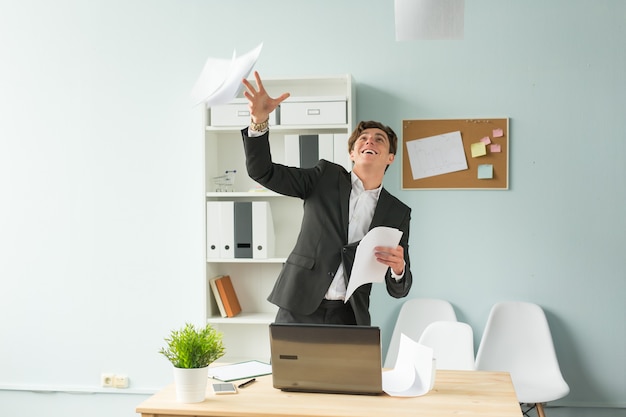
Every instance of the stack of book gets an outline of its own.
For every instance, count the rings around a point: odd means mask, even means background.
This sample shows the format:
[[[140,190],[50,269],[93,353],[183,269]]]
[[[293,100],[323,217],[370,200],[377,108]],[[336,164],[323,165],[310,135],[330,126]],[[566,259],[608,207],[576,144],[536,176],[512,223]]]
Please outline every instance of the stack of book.
[[[242,311],[240,304],[229,275],[222,275],[211,279],[210,281],[210,285],[219,310],[222,317],[234,317]]]

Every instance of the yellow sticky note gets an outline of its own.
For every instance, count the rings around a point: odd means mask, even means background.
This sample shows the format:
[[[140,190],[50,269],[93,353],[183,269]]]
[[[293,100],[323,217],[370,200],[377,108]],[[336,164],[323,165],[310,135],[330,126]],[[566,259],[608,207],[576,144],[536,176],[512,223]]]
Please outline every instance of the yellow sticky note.
[[[474,158],[486,155],[486,147],[485,143],[481,142],[476,142],[478,143],[472,143],[471,146],[471,156]]]

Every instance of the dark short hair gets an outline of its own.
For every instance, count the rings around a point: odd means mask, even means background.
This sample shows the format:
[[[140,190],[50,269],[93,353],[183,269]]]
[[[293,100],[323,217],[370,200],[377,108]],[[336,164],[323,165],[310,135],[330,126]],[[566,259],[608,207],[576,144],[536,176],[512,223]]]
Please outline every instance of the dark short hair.
[[[397,144],[398,140],[397,136],[393,130],[389,127],[379,122],[375,121],[361,121],[354,130],[351,134],[348,140],[348,151],[351,152],[357,139],[361,134],[364,130],[372,128],[377,128],[383,131],[387,134],[389,141],[389,152],[395,155],[397,150]]]

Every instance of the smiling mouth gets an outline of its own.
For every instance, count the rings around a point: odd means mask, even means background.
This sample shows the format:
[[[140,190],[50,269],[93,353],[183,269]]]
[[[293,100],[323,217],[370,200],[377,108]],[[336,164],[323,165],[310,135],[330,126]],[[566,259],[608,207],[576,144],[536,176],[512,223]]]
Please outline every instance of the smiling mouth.
[[[366,149],[362,151],[362,154],[368,154],[374,155],[378,154],[374,151],[370,149]]]

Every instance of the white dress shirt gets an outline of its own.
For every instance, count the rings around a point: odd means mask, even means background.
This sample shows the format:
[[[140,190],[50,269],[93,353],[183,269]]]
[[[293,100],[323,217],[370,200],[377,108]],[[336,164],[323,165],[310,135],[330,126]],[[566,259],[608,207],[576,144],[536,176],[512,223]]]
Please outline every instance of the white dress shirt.
[[[382,185],[375,189],[369,190],[365,190],[360,179],[352,171],[351,176],[352,189],[350,194],[349,211],[348,238],[348,243],[356,242],[362,239],[368,231],[369,227],[371,223],[382,187]],[[331,300],[345,300],[346,288],[344,277],[343,261],[339,267],[327,292],[325,298]]]

